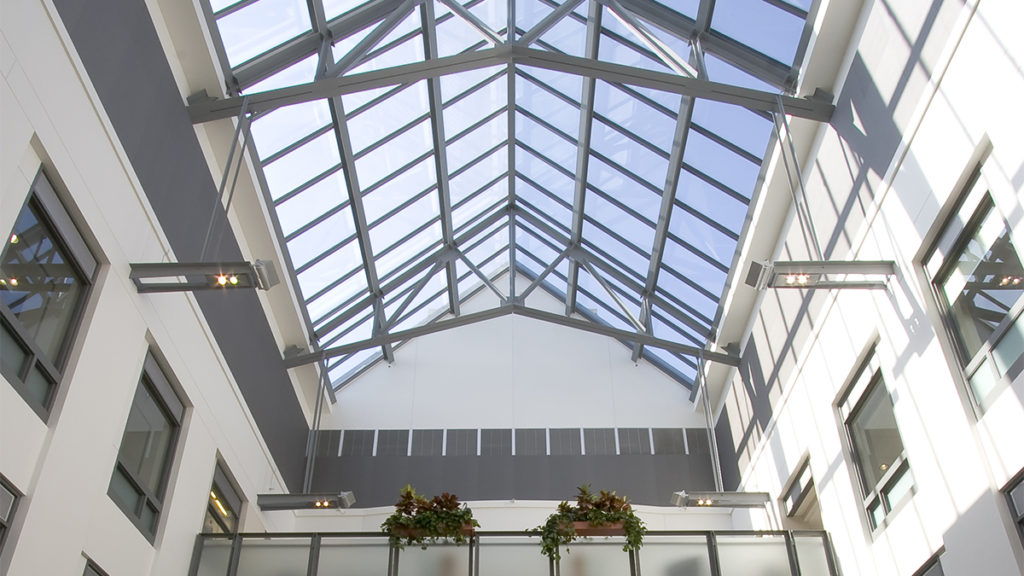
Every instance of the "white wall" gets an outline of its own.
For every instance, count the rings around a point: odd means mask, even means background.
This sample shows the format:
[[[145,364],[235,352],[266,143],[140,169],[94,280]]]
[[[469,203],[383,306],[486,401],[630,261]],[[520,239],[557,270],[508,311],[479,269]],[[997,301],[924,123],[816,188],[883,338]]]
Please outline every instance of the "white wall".
[[[1024,237],[1024,215],[1019,207],[1024,196],[1024,145],[1020,139],[1024,118],[1016,97],[1024,88],[1024,44],[1018,30],[1024,7],[1014,2],[945,3],[956,17],[951,32],[913,45],[914,35],[928,20],[933,3],[898,3],[878,1],[868,4],[870,10],[858,51],[904,142],[885,171],[868,177],[872,192],[865,222],[845,232],[853,249],[833,255],[833,259],[893,259],[901,269],[887,291],[834,292],[822,311],[799,329],[810,331],[805,345],[796,351],[792,375],[783,382],[771,421],[741,474],[744,489],[766,490],[777,496],[803,455],[808,453],[826,530],[830,531],[845,574],[910,574],[943,545],[942,564],[946,575],[1024,574],[1024,552],[1009,519],[1000,489],[1024,466],[1024,381],[1019,379],[977,420],[943,350],[941,329],[926,285],[915,271],[939,213],[959,194],[959,182],[987,140],[992,153],[984,169],[991,191],[1018,238]],[[834,405],[867,343],[878,337],[877,351],[917,488],[908,504],[890,515],[886,529],[870,535],[849,456],[845,455]],[[815,155],[806,160],[808,191],[841,192],[854,184],[853,175],[863,168],[855,151],[829,127]],[[736,381],[725,406],[735,414],[749,409]],[[783,254],[802,251],[795,224]],[[905,70],[906,58],[923,45],[926,58]],[[755,334],[772,329],[761,321],[755,325]],[[823,204],[829,197],[820,193],[812,197]],[[817,222],[828,233],[831,222]],[[786,324],[783,333],[799,328]]]
[[[6,381],[0,384],[0,470],[23,494],[0,563],[0,571],[12,575],[81,574],[87,555],[111,574],[185,574],[196,534],[200,530],[216,460],[223,461],[251,501],[257,492],[282,489],[281,479],[193,298],[179,294],[139,296],[127,276],[130,262],[155,262],[172,258],[152,211],[53,6],[48,0],[27,0],[0,4],[0,229],[10,230],[40,166],[44,168],[101,264],[70,354],[52,413],[44,424]],[[128,413],[147,349],[152,349],[162,359],[188,409],[176,451],[155,546],[148,542],[106,494]],[[275,517],[265,522],[250,503],[244,513],[246,530],[289,529],[290,517]]]
[[[417,338],[396,350],[392,366],[382,362],[340,390],[334,411],[322,424],[324,429],[353,429],[646,427],[705,428],[704,416],[695,412],[687,389],[645,361],[633,364],[630,350],[614,339],[529,318],[506,316]],[[565,306],[538,288],[528,296],[527,306],[562,314]],[[462,305],[463,314],[497,307],[497,296],[486,289]],[[508,286],[507,277],[495,283],[503,289]]]

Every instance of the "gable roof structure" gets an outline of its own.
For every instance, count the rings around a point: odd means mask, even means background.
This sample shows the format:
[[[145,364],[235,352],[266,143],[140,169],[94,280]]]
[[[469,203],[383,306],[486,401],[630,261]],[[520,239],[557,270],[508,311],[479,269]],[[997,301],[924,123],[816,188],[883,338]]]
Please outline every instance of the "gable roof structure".
[[[735,280],[739,254],[776,134],[775,112],[827,121],[831,104],[793,96],[811,32],[811,0],[566,0],[481,0],[462,3],[451,0],[201,0],[226,78],[228,98],[193,102],[188,109],[194,122],[240,117],[281,247],[310,333],[315,335],[314,352],[289,360],[291,366],[325,359],[333,388],[340,388],[380,361],[393,361],[398,347],[413,336],[506,314],[519,314],[605,334],[624,342],[623,354],[646,360],[691,389],[701,360],[735,361],[735,357],[711,350],[723,313],[722,296]],[[502,304],[497,310],[461,315],[460,303],[482,289],[496,292]],[[565,302],[565,316],[531,310],[525,299],[538,288]]]

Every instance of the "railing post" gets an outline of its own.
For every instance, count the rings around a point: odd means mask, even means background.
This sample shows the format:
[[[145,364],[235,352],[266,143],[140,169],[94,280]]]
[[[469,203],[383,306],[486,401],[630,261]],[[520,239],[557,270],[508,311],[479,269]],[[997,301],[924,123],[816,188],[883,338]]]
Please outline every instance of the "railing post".
[[[188,573],[189,576],[197,576],[200,561],[201,551],[203,547],[204,538],[201,534],[197,534],[192,557]]]
[[[786,531],[784,535],[790,566],[792,576],[801,576],[801,572],[794,539],[791,531]]]
[[[830,534],[827,532],[823,532],[822,536],[826,549],[826,559],[829,570],[830,576],[840,576],[838,568],[838,563],[835,554]]]
[[[721,576],[721,570],[716,535],[712,532],[708,532],[707,537],[708,547],[711,572],[712,576]]]
[[[242,543],[242,537],[239,533],[233,537],[227,574],[229,576],[236,576],[239,566]]]
[[[320,534],[314,534],[311,539],[310,551],[309,556],[307,572],[307,576],[317,576],[320,550],[321,538]]]

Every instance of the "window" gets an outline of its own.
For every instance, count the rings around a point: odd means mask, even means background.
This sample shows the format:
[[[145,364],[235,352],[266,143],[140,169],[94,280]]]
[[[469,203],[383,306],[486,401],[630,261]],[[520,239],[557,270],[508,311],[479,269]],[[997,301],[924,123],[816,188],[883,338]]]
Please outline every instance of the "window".
[[[184,409],[166,377],[151,354],[147,354],[143,373],[134,397],[108,492],[110,496],[146,536],[152,540],[155,534],[172,457]]]
[[[914,482],[894,414],[892,400],[885,385],[877,359],[872,351],[861,366],[839,405],[840,414],[843,420],[849,450],[854,461],[862,493],[864,507],[872,532],[882,527],[887,516],[912,493]]]
[[[978,173],[958,212],[953,215],[928,258],[925,268],[928,273],[959,363],[962,367],[974,400],[980,410],[985,410],[999,391],[1005,388],[1024,366],[1024,323],[1016,322],[1024,305],[1024,271],[1009,228],[995,205],[984,180]]]
[[[782,500],[782,508],[786,516],[783,521],[785,528],[793,530],[823,530],[823,525],[809,462],[809,458],[805,456],[787,483],[788,487],[785,491]]]
[[[32,408],[44,419],[49,413],[71,341],[97,264],[44,175],[40,172],[33,184],[30,196],[17,217],[13,230],[5,239],[0,259],[0,371]]]
[[[1024,544],[1024,470],[1021,470],[1004,490],[1011,511],[1011,515],[1016,526],[1020,537]]]
[[[0,476],[0,551],[3,550],[4,544],[12,522],[16,507],[20,494],[1,474]]]
[[[215,470],[214,477],[209,496],[209,500],[203,526],[203,533],[224,533],[229,534],[237,532],[242,501],[222,467],[218,465]]]
[[[107,574],[90,560],[87,560],[83,576],[107,576]]]
[[[944,576],[944,572],[941,563],[941,556],[944,552],[944,548],[940,548],[940,550],[927,560],[918,570],[914,572],[913,576]]]

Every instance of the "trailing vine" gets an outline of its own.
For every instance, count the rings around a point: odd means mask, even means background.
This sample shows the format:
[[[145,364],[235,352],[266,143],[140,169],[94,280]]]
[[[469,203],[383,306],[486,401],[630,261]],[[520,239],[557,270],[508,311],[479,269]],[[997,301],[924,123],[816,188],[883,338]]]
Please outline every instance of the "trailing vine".
[[[395,512],[382,523],[381,528],[400,549],[408,545],[417,545],[424,549],[430,544],[441,542],[453,542],[457,545],[468,542],[469,538],[465,528],[479,527],[479,523],[473,518],[472,510],[466,505],[459,502],[456,496],[446,492],[429,500],[418,493],[408,484],[400,493]]]
[[[573,522],[586,522],[593,527],[605,527],[621,523],[626,537],[624,551],[637,550],[641,547],[646,528],[643,522],[634,514],[627,499],[603,490],[596,494],[590,491],[589,485],[579,486],[575,506],[565,501],[561,502],[554,513],[549,516],[546,523],[530,531],[541,536],[541,553],[556,561],[561,559],[561,547],[565,546],[568,553],[568,545],[578,538]]]

